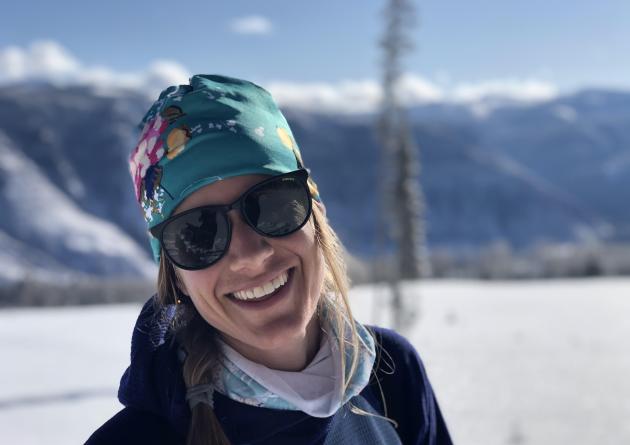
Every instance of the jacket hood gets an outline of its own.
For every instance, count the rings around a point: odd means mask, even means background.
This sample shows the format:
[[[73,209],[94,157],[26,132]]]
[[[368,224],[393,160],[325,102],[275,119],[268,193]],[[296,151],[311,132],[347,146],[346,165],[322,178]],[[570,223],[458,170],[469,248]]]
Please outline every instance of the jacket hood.
[[[181,364],[178,359],[178,345],[169,333],[169,327],[175,315],[175,306],[171,305],[160,309],[156,302],[156,296],[152,296],[144,305],[134,327],[131,345],[131,362],[121,379],[118,395],[119,401],[126,407],[136,408],[154,414],[167,420],[178,433],[185,436],[191,414],[185,398],[186,388],[183,380]]]

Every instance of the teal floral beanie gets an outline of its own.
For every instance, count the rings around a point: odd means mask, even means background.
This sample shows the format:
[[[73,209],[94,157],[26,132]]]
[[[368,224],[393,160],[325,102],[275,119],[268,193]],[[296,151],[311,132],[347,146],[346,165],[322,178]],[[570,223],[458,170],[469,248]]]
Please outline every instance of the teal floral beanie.
[[[300,151],[286,120],[268,92],[252,82],[218,75],[195,75],[190,78],[189,85],[170,86],[162,92],[140,123],[141,135],[138,143],[130,156],[129,163],[137,199],[149,229],[165,220],[186,197],[199,188],[225,178],[249,174],[261,174],[276,175],[291,172],[303,167]],[[158,263],[160,254],[160,242],[149,234],[154,258]],[[321,200],[315,184],[309,177],[309,186],[314,199]]]

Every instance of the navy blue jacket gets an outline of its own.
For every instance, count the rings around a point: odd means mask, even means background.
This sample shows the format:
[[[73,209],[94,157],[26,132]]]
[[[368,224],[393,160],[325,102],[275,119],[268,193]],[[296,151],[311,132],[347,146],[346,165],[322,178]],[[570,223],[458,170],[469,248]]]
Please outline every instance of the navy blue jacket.
[[[354,414],[346,406],[329,418],[314,418],[300,411],[277,410],[250,406],[230,399],[218,393],[214,394],[214,411],[232,445],[254,444],[259,445],[346,444],[355,443],[363,445],[377,444],[430,445],[453,445],[420,358],[411,344],[404,338],[391,330],[371,326],[377,342],[376,374],[360,395],[352,399],[354,405],[377,414],[385,415],[379,383],[383,393],[388,417],[398,423],[396,428],[376,417]],[[86,445],[114,444],[118,445],[159,444],[169,445],[184,444],[191,414],[185,399],[185,387],[177,354],[177,345],[169,339],[168,326],[173,308],[156,315],[152,298],[143,307],[132,336],[131,363],[121,379],[118,398],[125,407],[102,426],[87,440]]]

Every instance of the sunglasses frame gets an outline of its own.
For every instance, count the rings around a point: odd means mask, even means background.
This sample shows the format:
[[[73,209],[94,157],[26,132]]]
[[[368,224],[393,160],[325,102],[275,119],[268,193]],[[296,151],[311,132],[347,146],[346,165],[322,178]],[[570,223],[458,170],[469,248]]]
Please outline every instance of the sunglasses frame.
[[[181,269],[188,270],[203,270],[215,264],[222,259],[229,249],[231,243],[232,233],[232,224],[228,215],[229,210],[237,209],[246,224],[259,235],[270,238],[278,238],[290,235],[298,231],[306,224],[310,217],[312,212],[312,197],[308,183],[308,171],[305,169],[300,169],[291,172],[274,176],[257,183],[250,187],[234,201],[229,204],[209,205],[196,207],[177,214],[170,217],[164,221],[149,229],[151,235],[159,240],[162,251],[165,253],[171,262]],[[194,267],[183,265],[176,261],[170,254],[164,245],[163,238],[164,231],[169,224],[186,215],[195,212],[206,209],[215,210],[225,218],[227,226],[227,243],[221,254],[217,259],[206,265],[199,267]],[[273,182],[285,179],[290,178],[298,181],[304,188],[307,198],[307,212],[304,221],[295,229],[287,233],[280,235],[271,235],[258,230],[245,213],[242,203],[250,194],[260,187]]]

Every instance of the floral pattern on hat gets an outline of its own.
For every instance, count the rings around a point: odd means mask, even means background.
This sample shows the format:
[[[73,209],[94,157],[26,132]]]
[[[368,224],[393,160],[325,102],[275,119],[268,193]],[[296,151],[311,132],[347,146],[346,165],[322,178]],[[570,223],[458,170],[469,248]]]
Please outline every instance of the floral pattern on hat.
[[[284,146],[293,151],[295,149],[296,145],[293,139],[287,130],[281,127],[277,127],[276,130],[278,136]]]
[[[147,122],[142,131],[139,142],[132,154],[130,158],[130,169],[134,182],[135,191],[137,201],[141,200],[143,193],[144,180],[150,167],[158,163],[164,155],[165,152],[161,135],[168,125],[168,121],[157,115],[155,118]]]
[[[182,126],[174,129],[170,131],[166,139],[166,144],[167,150],[166,155],[169,160],[172,160],[184,150],[187,142],[191,139],[191,130],[186,126]]]

